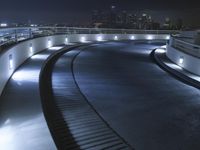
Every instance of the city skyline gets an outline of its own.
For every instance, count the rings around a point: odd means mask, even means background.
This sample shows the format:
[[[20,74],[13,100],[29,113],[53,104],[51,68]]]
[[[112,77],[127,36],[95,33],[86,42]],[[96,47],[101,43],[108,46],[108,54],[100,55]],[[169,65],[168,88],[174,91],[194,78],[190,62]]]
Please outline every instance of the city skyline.
[[[122,11],[124,10],[129,11],[140,12],[144,11],[149,13],[157,21],[164,21],[165,18],[168,17],[172,19],[179,18],[183,19],[184,23],[187,25],[195,26],[200,26],[200,21],[198,21],[200,17],[197,2],[182,1],[178,0],[172,1],[171,0],[166,3],[162,1],[152,0],[149,1],[145,0],[136,1],[126,0],[107,0],[99,1],[85,0],[83,5],[78,4],[82,2],[79,0],[67,0],[69,1],[60,0],[56,3],[52,0],[49,1],[45,0],[42,1],[36,0],[34,2],[30,1],[20,0],[16,2],[10,0],[2,1],[2,5],[0,7],[1,11],[0,16],[0,22],[26,22],[30,21],[34,23],[48,22],[49,23],[58,23],[81,24],[85,24],[91,20],[91,14],[93,10],[100,10],[105,11],[109,9],[113,5],[117,7],[118,11]],[[13,3],[13,5],[9,4]]]

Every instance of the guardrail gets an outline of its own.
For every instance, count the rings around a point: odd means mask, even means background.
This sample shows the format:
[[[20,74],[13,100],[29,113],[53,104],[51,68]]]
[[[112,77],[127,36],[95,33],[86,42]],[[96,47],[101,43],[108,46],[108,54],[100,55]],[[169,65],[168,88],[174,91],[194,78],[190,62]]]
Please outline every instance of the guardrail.
[[[171,37],[171,46],[184,52],[196,57],[199,57],[200,59],[200,45],[198,45],[191,43],[185,41],[180,39],[181,38]]]
[[[97,28],[86,28],[66,27],[19,27],[17,28],[1,28],[0,31],[0,46],[14,42],[18,42],[24,40],[42,36],[47,36],[59,34],[176,34],[180,32],[176,30],[143,30],[123,29],[117,29]]]

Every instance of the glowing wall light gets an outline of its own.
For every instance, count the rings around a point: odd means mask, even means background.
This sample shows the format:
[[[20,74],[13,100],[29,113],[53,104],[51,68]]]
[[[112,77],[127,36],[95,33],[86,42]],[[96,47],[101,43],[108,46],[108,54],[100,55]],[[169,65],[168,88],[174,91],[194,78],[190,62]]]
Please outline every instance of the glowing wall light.
[[[11,53],[9,56],[9,69],[12,70],[13,68],[13,58]]]
[[[118,36],[114,36],[114,40],[118,40]]]
[[[182,55],[179,59],[179,64],[183,64],[184,60],[184,57]]]
[[[32,43],[30,43],[29,48],[30,52],[30,56],[34,55],[33,54],[33,47]]]
[[[85,40],[87,39],[83,36],[84,37],[81,37],[80,41],[83,42],[87,41]]]
[[[68,44],[69,42],[68,38],[66,36],[65,40],[65,44]]]
[[[168,34],[166,37],[166,40],[169,40],[170,38],[170,36]]]
[[[48,40],[48,47],[51,47],[52,46],[52,42],[49,38]]]
[[[102,41],[103,37],[102,39],[102,36],[98,36],[97,39],[97,41]]]
[[[147,40],[153,40],[153,36],[152,35],[148,35],[147,38]]]
[[[130,37],[131,40],[135,40],[135,37],[133,36]]]

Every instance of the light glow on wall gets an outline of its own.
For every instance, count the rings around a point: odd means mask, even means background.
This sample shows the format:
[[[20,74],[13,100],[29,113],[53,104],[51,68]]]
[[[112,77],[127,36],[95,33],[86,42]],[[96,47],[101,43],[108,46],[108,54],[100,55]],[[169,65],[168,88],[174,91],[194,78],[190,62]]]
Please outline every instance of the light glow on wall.
[[[103,40],[102,36],[98,36],[97,39],[97,41],[102,41]]]
[[[135,40],[135,36],[131,36],[130,40],[131,38],[131,40]]]
[[[29,48],[30,52],[30,56],[34,55],[33,54],[33,46],[31,42]]]
[[[65,44],[68,44],[69,42],[68,38],[66,36],[65,40]]]
[[[12,70],[13,68],[13,58],[11,53],[9,56],[9,69]]]
[[[52,42],[49,38],[48,40],[48,47],[51,47],[52,46]]]
[[[182,55],[179,59],[179,64],[183,64],[184,60],[184,59]]]
[[[166,37],[166,40],[169,40],[170,38],[170,36],[168,34]]]
[[[114,36],[114,40],[118,40],[118,36]]]
[[[147,38],[147,40],[153,40],[153,36],[152,35],[148,35]]]
[[[84,37],[81,37],[80,41],[82,42],[86,42],[86,37],[82,36]]]

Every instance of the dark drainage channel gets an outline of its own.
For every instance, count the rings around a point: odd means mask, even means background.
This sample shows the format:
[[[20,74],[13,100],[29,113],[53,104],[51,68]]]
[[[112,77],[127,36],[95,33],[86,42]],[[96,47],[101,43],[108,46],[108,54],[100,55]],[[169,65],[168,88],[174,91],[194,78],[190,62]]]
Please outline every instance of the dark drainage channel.
[[[82,50],[89,45],[79,46],[68,48],[70,49],[63,49],[59,51],[50,57],[46,62],[44,66],[40,75],[40,89],[43,107],[45,116],[50,130],[58,149],[61,150],[82,149],[86,150],[93,149],[95,150],[108,149],[114,150],[119,149],[133,149],[127,144],[125,140],[112,129],[95,110],[90,104],[80,90],[74,79],[73,70],[73,62],[76,57]]]

